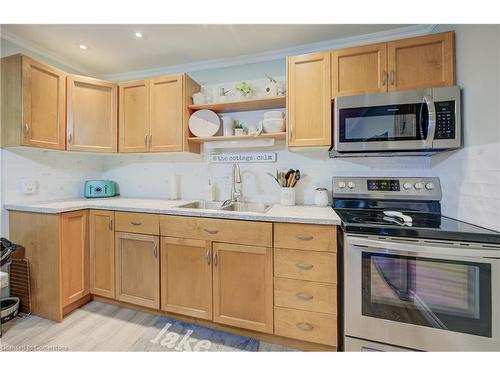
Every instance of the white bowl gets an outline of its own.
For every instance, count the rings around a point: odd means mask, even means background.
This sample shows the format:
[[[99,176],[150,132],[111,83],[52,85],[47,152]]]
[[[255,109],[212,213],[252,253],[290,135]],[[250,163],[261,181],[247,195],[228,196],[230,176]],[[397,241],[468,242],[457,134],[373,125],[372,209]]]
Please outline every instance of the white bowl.
[[[264,113],[264,119],[283,119],[284,117],[284,112],[280,111],[268,111]]]
[[[271,119],[266,119],[262,120],[262,127],[264,132],[267,133],[276,133],[283,132],[285,127],[285,120],[282,118],[269,118]]]

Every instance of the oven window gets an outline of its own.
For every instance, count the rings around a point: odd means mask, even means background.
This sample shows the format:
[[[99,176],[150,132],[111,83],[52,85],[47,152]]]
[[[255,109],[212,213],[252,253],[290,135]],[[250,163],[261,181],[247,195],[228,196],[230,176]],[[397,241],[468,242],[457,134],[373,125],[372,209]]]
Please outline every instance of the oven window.
[[[339,134],[341,142],[360,142],[383,141],[412,140],[423,140],[426,136],[426,125],[428,116],[427,107],[421,104],[406,104],[404,105],[398,105],[342,109],[339,112],[339,120],[340,125]]]
[[[491,302],[491,264],[390,255],[362,252],[362,315],[440,329],[488,337],[492,336]]]

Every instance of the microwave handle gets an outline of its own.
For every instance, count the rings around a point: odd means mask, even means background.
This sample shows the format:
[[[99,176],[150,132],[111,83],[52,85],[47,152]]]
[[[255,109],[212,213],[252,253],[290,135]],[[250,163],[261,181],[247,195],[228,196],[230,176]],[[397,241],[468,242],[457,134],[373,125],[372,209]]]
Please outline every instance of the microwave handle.
[[[424,148],[427,149],[433,148],[432,147],[435,135],[436,121],[436,113],[434,101],[433,97],[429,95],[424,95],[423,100],[427,107],[428,111],[428,121],[427,136],[424,142]]]

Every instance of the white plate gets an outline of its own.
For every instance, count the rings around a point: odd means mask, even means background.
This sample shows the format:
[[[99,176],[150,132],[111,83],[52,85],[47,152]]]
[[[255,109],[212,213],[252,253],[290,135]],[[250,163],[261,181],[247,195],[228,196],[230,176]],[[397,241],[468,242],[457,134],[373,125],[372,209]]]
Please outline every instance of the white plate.
[[[205,110],[199,110],[192,114],[189,120],[189,128],[192,134],[198,137],[210,137],[216,134],[220,127],[220,119],[218,115],[213,111],[204,109]]]

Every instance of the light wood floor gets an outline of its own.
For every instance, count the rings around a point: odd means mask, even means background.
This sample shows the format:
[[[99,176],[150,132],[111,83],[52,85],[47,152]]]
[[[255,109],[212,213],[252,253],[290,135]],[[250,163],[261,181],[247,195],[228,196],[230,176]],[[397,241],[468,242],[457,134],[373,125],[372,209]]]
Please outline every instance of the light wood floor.
[[[58,323],[35,316],[19,318],[2,326],[3,336],[0,340],[0,351],[17,350],[84,351],[170,351],[175,350],[153,342],[163,327],[154,324],[161,317],[99,302],[93,301],[67,316],[62,323]],[[259,351],[289,351],[293,349],[260,341]],[[209,351],[233,351],[236,349],[217,344],[212,344]]]

